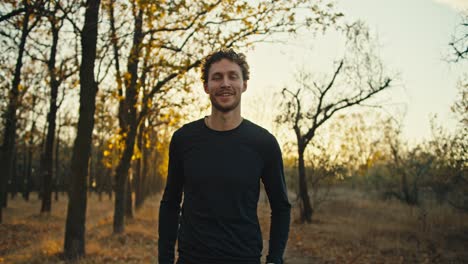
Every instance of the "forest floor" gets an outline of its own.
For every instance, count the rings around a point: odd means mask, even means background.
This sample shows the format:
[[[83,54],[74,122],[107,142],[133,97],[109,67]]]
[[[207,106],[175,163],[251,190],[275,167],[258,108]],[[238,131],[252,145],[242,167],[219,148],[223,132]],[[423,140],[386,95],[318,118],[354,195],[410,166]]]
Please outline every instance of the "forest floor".
[[[289,239],[285,255],[285,264],[338,263],[468,263],[468,214],[459,212],[445,206],[419,207],[406,206],[396,201],[382,201],[370,198],[362,192],[345,189],[337,189],[332,192],[332,196],[314,213],[312,224],[301,224],[297,222],[298,212],[294,209]],[[142,209],[135,213],[134,219],[127,220],[124,234],[112,235],[113,202],[106,197],[99,201],[96,194],[91,194],[88,199],[88,205],[86,227],[86,257],[75,263],[157,263],[157,219],[160,196],[155,196],[148,199]],[[53,202],[51,215],[39,215],[40,203],[35,196],[28,203],[19,197],[9,201],[8,208],[3,210],[4,223],[0,225],[0,263],[64,263],[60,256],[63,249],[64,231],[66,215],[66,196],[61,196],[58,202]],[[259,217],[263,232],[265,248],[268,243],[269,217],[270,213],[267,203],[259,205]]]

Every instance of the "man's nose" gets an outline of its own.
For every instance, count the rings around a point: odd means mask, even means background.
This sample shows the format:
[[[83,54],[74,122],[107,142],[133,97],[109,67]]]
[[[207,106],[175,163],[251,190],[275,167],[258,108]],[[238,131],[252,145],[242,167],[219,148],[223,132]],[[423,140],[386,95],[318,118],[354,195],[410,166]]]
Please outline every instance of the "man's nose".
[[[230,85],[230,81],[228,77],[226,76],[227,77],[223,77],[221,85],[223,87],[229,87]]]

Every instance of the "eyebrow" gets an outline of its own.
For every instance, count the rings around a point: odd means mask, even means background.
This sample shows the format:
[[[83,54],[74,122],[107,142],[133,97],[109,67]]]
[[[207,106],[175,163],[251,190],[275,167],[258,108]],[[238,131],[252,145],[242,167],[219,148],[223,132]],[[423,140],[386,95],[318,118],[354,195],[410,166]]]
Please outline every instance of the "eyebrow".
[[[233,74],[240,75],[239,72],[235,71],[228,71],[227,74]],[[212,76],[216,75],[225,74],[225,72],[216,72],[212,73]]]

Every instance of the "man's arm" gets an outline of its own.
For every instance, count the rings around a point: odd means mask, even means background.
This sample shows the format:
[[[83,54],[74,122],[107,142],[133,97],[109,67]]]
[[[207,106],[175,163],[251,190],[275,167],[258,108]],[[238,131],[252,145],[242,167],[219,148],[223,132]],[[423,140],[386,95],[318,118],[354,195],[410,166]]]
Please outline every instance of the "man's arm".
[[[172,137],[169,150],[169,160],[167,180],[163,196],[160,204],[159,217],[159,222],[158,259],[160,264],[174,264],[174,252],[179,223],[178,218],[179,218],[180,208],[183,186],[183,171],[179,153],[176,132]]]
[[[287,194],[287,190],[285,182],[283,166],[281,151],[276,139],[273,139],[268,154],[270,156],[267,160],[266,166],[262,178],[270,204],[271,210],[271,221],[270,232],[269,251],[267,257],[267,263],[281,264],[288,237],[290,221],[290,216],[291,206],[288,200]]]

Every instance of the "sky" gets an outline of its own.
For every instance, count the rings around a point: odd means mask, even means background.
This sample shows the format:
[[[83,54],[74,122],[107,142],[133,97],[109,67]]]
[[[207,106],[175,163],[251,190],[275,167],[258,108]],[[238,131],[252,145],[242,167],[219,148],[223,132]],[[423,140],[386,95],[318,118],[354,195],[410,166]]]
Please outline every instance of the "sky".
[[[388,72],[396,76],[394,84],[388,95],[390,100],[385,101],[385,107],[403,114],[403,136],[410,142],[418,142],[431,136],[430,125],[430,117],[435,114],[447,129],[453,129],[456,123],[450,109],[457,95],[457,83],[464,73],[468,73],[468,65],[467,61],[455,64],[447,62],[447,55],[450,51],[448,44],[461,20],[461,10],[468,10],[468,0],[342,0],[337,2],[337,9],[343,12],[347,21],[361,20],[365,22],[378,39],[379,53]],[[251,78],[248,90],[243,98],[243,112],[245,117],[253,119],[269,129],[272,118],[268,110],[259,117],[259,109],[267,109],[273,105],[272,96],[283,88],[294,84],[294,72],[301,68],[305,68],[317,74],[330,74],[333,69],[331,62],[338,60],[341,51],[333,34],[320,37],[304,35],[296,38],[287,44],[262,43],[246,53],[251,69]]]

